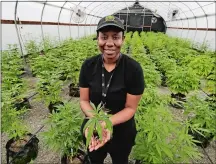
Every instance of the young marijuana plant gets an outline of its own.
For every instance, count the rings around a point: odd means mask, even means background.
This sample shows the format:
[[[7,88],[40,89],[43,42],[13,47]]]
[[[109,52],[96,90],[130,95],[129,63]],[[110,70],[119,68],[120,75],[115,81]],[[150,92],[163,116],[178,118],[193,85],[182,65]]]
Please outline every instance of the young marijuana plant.
[[[92,102],[90,103],[93,108],[93,110],[89,110],[93,115],[93,117],[89,118],[88,122],[86,123],[83,130],[83,134],[85,134],[85,131],[88,127],[88,133],[86,143],[86,147],[87,149],[90,143],[91,137],[97,133],[99,137],[99,140],[102,141],[103,137],[103,128],[101,124],[101,121],[104,121],[106,125],[105,129],[109,130],[112,136],[113,128],[112,124],[109,118],[110,116],[111,115],[107,113],[108,111],[109,110],[105,110],[101,104],[101,103],[96,107]]]
[[[214,59],[206,55],[201,55],[194,57],[194,58],[188,65],[188,67],[193,69],[197,74],[198,75],[202,78],[206,78],[209,75],[213,68],[215,63],[214,64]]]
[[[49,128],[49,129],[41,134],[45,141],[45,142],[49,148],[56,152],[59,152],[60,154],[74,157],[77,153],[79,151],[77,150],[82,148],[82,136],[80,130],[81,125],[83,120],[83,116],[80,110],[79,104],[74,102],[64,102],[64,105],[59,105],[58,108],[59,113],[54,113],[51,115],[45,120],[45,124],[50,127]]]
[[[137,127],[138,133],[136,139],[136,143],[133,150],[132,155],[135,159],[141,161],[141,163],[158,163],[162,164],[169,163],[188,163],[192,159],[199,159],[200,154],[193,141],[192,137],[186,133],[185,127],[179,122],[174,120],[174,118],[170,110],[165,106],[161,104],[161,105],[150,106],[146,107],[142,106],[139,110],[144,110],[141,108],[145,108],[145,112],[141,114],[137,114],[135,118],[137,122]]]
[[[209,103],[204,100],[199,99],[197,96],[190,96],[187,103],[185,103],[185,110],[184,114],[188,116],[188,121],[190,122],[191,126],[196,125],[196,128],[198,128],[198,130],[194,130],[204,136],[206,138],[208,138],[213,135],[214,136],[216,136],[216,131],[215,126],[216,128],[216,121],[215,123],[216,117],[216,112],[210,108]]]
[[[186,94],[190,91],[195,90],[198,88],[199,84],[199,79],[195,72],[193,70],[189,69],[186,67],[176,67],[176,69],[171,70],[167,72],[166,77],[167,75],[167,84],[169,88],[170,88],[172,92],[176,94],[177,93]]]

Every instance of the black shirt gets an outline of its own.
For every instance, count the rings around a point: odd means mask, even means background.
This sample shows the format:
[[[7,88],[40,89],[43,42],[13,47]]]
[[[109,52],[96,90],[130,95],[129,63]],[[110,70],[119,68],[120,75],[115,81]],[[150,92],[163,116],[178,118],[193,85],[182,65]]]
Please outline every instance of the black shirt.
[[[112,115],[124,109],[126,101],[126,94],[128,93],[134,95],[139,95],[143,93],[144,89],[144,77],[142,68],[139,63],[130,57],[126,55],[122,54],[122,56],[117,67],[115,69],[107,94],[105,101],[106,101],[106,106],[104,107],[110,110]],[[102,99],[102,57],[100,53],[99,55],[86,59],[82,65],[80,73],[79,82],[79,86],[83,88],[89,88],[89,98],[91,102],[98,106]],[[109,79],[114,70],[108,72],[105,68],[105,87]],[[127,122],[131,122],[132,119]]]

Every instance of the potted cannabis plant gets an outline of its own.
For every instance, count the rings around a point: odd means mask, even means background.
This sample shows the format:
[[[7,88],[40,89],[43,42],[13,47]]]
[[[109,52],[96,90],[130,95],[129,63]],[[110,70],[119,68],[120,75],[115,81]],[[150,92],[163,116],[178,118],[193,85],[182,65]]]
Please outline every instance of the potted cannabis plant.
[[[2,132],[7,134],[9,138],[10,138],[6,144],[6,153],[7,163],[12,162],[12,163],[21,164],[30,162],[31,160],[36,158],[38,153],[38,145],[39,139],[35,136],[28,132],[28,129],[23,122],[21,118],[21,114],[22,115],[26,112],[25,108],[18,111],[14,108],[13,107],[11,100],[8,98],[4,97],[4,101],[2,104]]]
[[[62,104],[57,106],[58,113],[53,113],[50,117],[45,120],[45,124],[50,128],[41,134],[45,141],[47,147],[56,152],[60,153],[61,155],[61,163],[66,164],[71,164],[76,160],[80,161],[80,163],[82,162],[85,155],[85,152],[82,150],[84,146],[82,143],[82,135],[80,131],[80,128],[83,120],[83,116],[80,109],[79,104],[74,102],[64,102],[63,106]]]
[[[50,78],[44,79],[40,79],[40,80],[37,85],[37,90],[39,94],[37,95],[37,99],[42,100],[43,100],[48,108],[50,113],[55,112],[56,110],[56,105],[63,104],[62,100],[60,95],[62,87],[62,81],[58,79],[51,77]]]
[[[193,159],[199,159],[200,155],[199,151],[194,145],[192,137],[186,133],[186,128],[179,122],[174,120],[171,111],[167,107],[162,104],[158,105],[157,104],[153,105],[143,106],[139,106],[138,111],[143,111],[142,114],[136,114],[137,130],[138,131],[135,142],[135,145],[132,152],[132,157],[136,160],[136,164],[147,163],[186,163]]]
[[[195,72],[194,71],[189,69],[186,67],[176,67],[176,69],[173,69],[167,72],[167,84],[171,91],[171,97],[176,99],[178,102],[178,104],[170,104],[172,105],[176,108],[182,108],[184,103],[185,101],[186,103],[186,94],[190,92],[189,91],[195,90],[198,88],[199,84],[199,79]]]
[[[188,100],[188,101],[185,105],[185,110],[184,114],[187,116],[188,116],[189,127],[189,131],[188,133],[192,135],[194,138],[194,139],[199,141],[199,143],[195,143],[199,146],[201,146],[205,148],[209,145],[210,141],[216,136],[216,128],[215,130],[216,125],[215,121],[216,119],[216,115],[215,111],[211,110],[207,101],[198,98],[198,96],[191,96]]]

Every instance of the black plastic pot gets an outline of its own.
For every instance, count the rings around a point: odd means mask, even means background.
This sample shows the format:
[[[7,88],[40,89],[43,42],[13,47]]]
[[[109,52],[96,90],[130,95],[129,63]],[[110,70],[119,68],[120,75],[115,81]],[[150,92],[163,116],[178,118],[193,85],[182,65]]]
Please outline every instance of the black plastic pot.
[[[209,107],[213,110],[215,110],[216,108],[216,94],[212,94],[208,95],[208,97],[204,100],[207,101],[209,103]]]
[[[211,133],[209,137],[205,137],[201,135],[195,131],[192,132],[189,128],[188,133],[188,134],[193,136],[195,140],[199,141],[201,143],[197,143],[195,142],[196,145],[201,147],[205,148],[209,146],[211,140],[213,139],[214,135],[212,134]]]
[[[59,79],[60,80],[65,81],[67,78],[67,74],[65,73],[61,73]]]
[[[16,140],[13,138],[8,141],[6,145],[6,156],[7,164],[9,164],[10,161],[11,163],[12,164],[26,164],[33,160],[37,157],[38,153],[38,146],[39,140],[35,135],[29,142],[25,140],[25,145],[21,145],[18,148],[19,151],[13,151],[11,148],[12,145]],[[30,133],[28,135],[30,137],[34,136]]]
[[[172,105],[173,107],[178,109],[182,109],[184,106],[183,105],[185,101],[186,103],[186,95],[179,93],[175,94],[171,93],[171,97],[176,99],[178,102],[179,103],[171,103],[171,107]]]
[[[87,162],[87,156],[85,152],[79,149],[78,152],[78,154],[71,159],[74,160],[76,159],[76,163],[77,164],[78,164],[79,161],[80,163],[81,164],[89,164],[91,163]],[[68,158],[65,154],[62,158],[61,156],[61,164],[71,164],[75,163],[75,162],[70,162],[69,156]]]
[[[54,110],[55,114],[57,112],[58,114],[57,106],[60,105],[64,105],[64,103],[59,101],[60,102],[50,103],[48,107],[50,113],[53,113]]]
[[[146,51],[146,54],[150,54],[150,52],[149,48],[145,45],[144,47]]]
[[[161,86],[166,87],[167,87],[167,86],[166,82],[167,78],[165,75],[165,73],[161,73]]]
[[[70,84],[69,87],[69,96],[76,97],[80,97],[79,87],[77,85],[77,88],[74,84]]]
[[[42,85],[41,87],[40,85],[40,89],[45,92],[47,92],[48,95],[49,93],[47,88],[48,87],[46,86],[51,84],[47,82],[43,82]]]
[[[14,106],[17,110],[21,110],[22,108],[31,109],[31,106],[29,101],[28,98],[23,98],[22,101],[18,102],[15,102]]]

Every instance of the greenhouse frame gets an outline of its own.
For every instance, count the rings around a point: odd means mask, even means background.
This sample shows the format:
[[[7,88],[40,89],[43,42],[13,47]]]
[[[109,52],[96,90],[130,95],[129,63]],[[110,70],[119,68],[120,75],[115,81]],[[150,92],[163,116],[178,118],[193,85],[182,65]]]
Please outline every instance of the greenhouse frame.
[[[125,111],[135,112],[128,120],[120,124],[127,122],[136,129],[136,133],[129,128],[118,132],[124,137],[118,141],[123,145],[114,147],[115,153],[107,150],[104,164],[112,164],[114,160],[114,155],[119,154],[119,149],[123,150],[134,134],[134,143],[128,157],[128,164],[142,164],[146,163],[161,164],[171,163],[206,164],[216,164],[216,37],[216,0],[154,0],[150,1],[134,0],[109,0],[105,1],[97,0],[33,0],[6,0],[0,2],[1,10],[1,141],[1,164],[92,164],[89,148],[92,140],[103,139],[109,133],[114,135],[107,142],[113,145],[117,126],[112,123],[113,115],[122,119],[118,113],[125,112],[124,119],[129,116]],[[84,90],[89,99],[84,101],[93,109],[91,117],[86,117],[81,101]],[[97,31],[101,18],[110,23],[114,23],[115,28],[106,28],[111,31]],[[118,57],[109,72],[106,61],[109,55]],[[101,95],[100,99],[107,98],[107,104],[102,105],[93,98],[92,94]],[[122,110],[112,109],[118,103],[124,106]],[[140,95],[138,105],[128,105],[128,101],[134,104]],[[118,50],[106,50],[106,46],[114,47]],[[110,37],[106,41],[101,39],[103,35]],[[87,84],[82,84],[82,77]],[[119,74],[121,68],[125,69]]]

